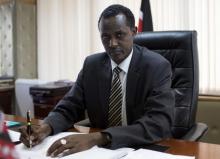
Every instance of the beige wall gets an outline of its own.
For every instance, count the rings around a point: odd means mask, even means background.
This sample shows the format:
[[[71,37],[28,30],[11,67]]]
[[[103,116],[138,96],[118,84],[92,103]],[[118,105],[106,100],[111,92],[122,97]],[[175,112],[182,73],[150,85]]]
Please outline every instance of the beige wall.
[[[220,144],[220,99],[218,102],[217,100],[213,101],[208,101],[209,100],[205,101],[199,101],[198,105],[197,116],[197,121],[206,123],[207,124],[209,128],[207,134],[200,140],[202,141],[210,143]]]

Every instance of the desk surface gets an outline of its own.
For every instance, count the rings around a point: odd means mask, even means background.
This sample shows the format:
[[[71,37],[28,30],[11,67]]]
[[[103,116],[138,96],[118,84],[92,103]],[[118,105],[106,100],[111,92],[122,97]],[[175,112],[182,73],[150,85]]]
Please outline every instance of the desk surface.
[[[168,139],[160,142],[158,144],[171,147],[165,152],[167,152],[173,154],[181,155],[196,156],[196,159],[219,159],[220,157],[220,145],[206,143],[200,142],[196,142],[186,141],[174,139]],[[101,129],[87,128],[89,127],[76,126],[74,130],[73,128],[71,131],[75,131],[87,133],[92,132],[98,131]],[[6,120],[17,121],[22,122],[26,122],[25,118],[11,115],[6,115]],[[38,124],[42,122],[41,120],[33,119],[33,124]]]
[[[193,142],[180,140],[172,139],[167,139],[169,140],[165,140],[159,143],[162,145],[165,145],[170,147],[166,152],[173,154],[181,155],[196,156],[196,159],[219,159],[220,157],[220,145],[206,143],[198,142]]]

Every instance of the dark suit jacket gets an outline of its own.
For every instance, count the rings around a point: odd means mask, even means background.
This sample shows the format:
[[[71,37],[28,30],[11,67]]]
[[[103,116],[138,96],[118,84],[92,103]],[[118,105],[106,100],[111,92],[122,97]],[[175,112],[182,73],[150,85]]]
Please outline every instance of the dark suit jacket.
[[[160,55],[140,46],[134,45],[133,48],[133,54],[127,75],[126,96],[126,104],[127,120],[128,126],[115,127],[107,128],[108,114],[108,102],[110,91],[112,76],[111,65],[109,56],[105,53],[101,53],[89,56],[85,61],[82,69],[78,76],[76,83],[63,99],[58,104],[45,120],[47,122],[52,126],[54,134],[69,128],[76,122],[82,119],[84,114],[85,108],[88,112],[88,115],[92,126],[105,129],[104,131],[112,135],[112,142],[111,147],[116,148],[126,146],[133,146],[137,145],[148,144],[171,136],[171,126],[173,118],[174,108],[174,96],[171,89],[171,79],[172,73],[170,63],[165,58]]]

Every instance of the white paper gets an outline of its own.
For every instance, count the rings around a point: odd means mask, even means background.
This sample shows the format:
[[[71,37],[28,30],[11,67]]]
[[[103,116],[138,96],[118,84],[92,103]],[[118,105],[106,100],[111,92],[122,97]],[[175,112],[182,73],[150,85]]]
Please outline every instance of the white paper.
[[[25,159],[45,159],[49,158],[53,159],[51,157],[47,157],[46,154],[49,147],[57,140],[66,136],[74,134],[78,134],[77,133],[71,132],[63,132],[65,133],[60,133],[56,135],[47,137],[48,138],[44,139],[42,143],[38,145],[33,147],[34,148],[28,148],[22,143],[16,146],[15,145],[16,150],[19,155],[20,158]]]
[[[98,159],[145,159],[149,157],[151,158],[149,159],[195,159],[195,157],[193,156],[188,156],[174,155],[145,149],[141,149],[134,151],[133,149],[129,148],[122,148],[115,150],[111,150],[94,146],[94,147],[88,150],[77,153],[63,157],[61,158],[64,159],[87,159],[91,158]],[[28,148],[21,143],[15,147],[18,154],[20,158],[25,159],[53,159],[55,158],[48,157],[47,158],[46,153],[49,147],[57,140],[66,136],[75,134],[79,134],[80,133],[70,132],[64,132],[56,135],[47,137],[42,143],[32,148]],[[15,131],[9,130],[9,134],[13,142],[14,141],[19,141],[20,133]]]
[[[135,151],[134,151],[130,153],[125,157],[122,159],[144,159],[148,158],[153,159],[195,159],[195,157],[194,156],[190,156],[174,155],[170,154],[161,152],[155,151],[144,149],[140,149]]]
[[[130,151],[133,151],[133,149],[127,149],[111,150],[103,148],[100,148],[96,146],[88,150],[84,151],[71,155],[63,157],[62,159],[91,159],[89,158],[94,159],[120,159],[127,155]]]
[[[13,143],[14,142],[19,141],[20,136],[20,132],[12,131],[13,130],[8,130],[9,135]]]
[[[42,143],[32,148],[28,148],[22,144],[20,144],[16,146],[16,150],[19,155],[20,158],[25,159],[55,159],[53,158],[45,156],[48,149],[55,141],[68,135],[77,134],[79,133],[69,132],[65,132],[56,135],[47,137]],[[88,150],[80,152],[70,155],[62,157],[62,159],[87,159],[91,158],[98,159],[119,159],[126,155],[131,151],[133,151],[133,149],[127,148],[115,150],[111,150],[103,148],[100,148],[96,146],[94,146],[94,147]]]

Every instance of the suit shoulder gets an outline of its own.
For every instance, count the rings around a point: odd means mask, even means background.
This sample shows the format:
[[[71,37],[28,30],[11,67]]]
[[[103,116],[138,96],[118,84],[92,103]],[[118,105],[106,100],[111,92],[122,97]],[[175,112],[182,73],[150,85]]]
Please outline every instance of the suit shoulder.
[[[84,66],[82,67],[89,69],[94,69],[98,67],[100,67],[100,66],[104,61],[104,64],[106,60],[107,62],[109,58],[107,54],[108,53],[103,52],[101,53],[97,53],[87,56],[85,60],[84,61]]]
[[[100,53],[96,53],[88,56],[86,58],[87,61],[92,62],[99,61],[106,58],[107,56],[108,55],[104,52]]]

